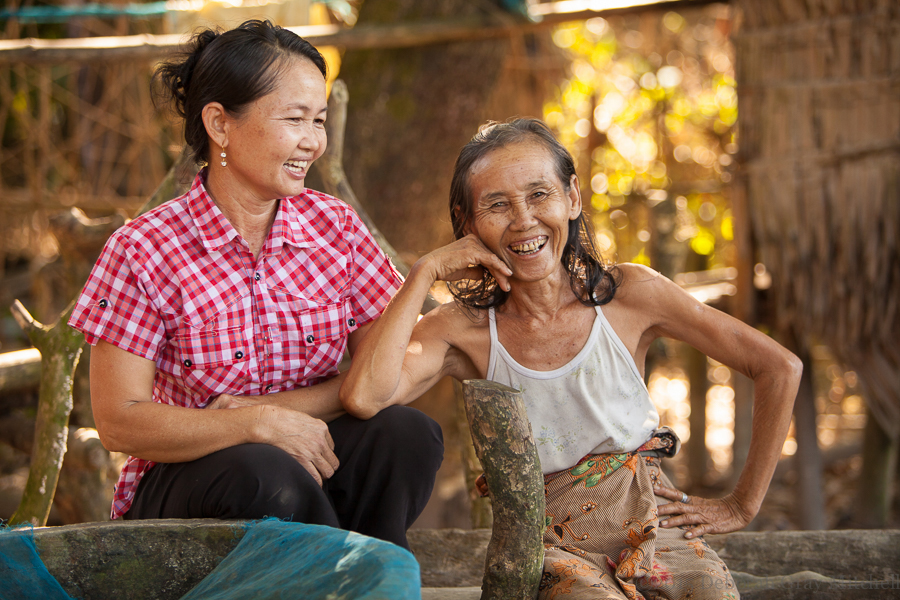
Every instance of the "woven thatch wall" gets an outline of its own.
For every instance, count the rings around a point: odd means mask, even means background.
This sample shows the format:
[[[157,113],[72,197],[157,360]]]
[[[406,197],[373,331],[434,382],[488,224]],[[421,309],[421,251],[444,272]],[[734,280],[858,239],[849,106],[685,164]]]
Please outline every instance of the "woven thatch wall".
[[[736,0],[744,19],[735,38],[740,112],[740,142],[743,171],[759,257],[773,274],[773,289],[780,327],[792,327],[802,341],[823,340],[847,365],[857,371],[865,387],[871,409],[892,436],[900,436],[900,4],[895,0]]]

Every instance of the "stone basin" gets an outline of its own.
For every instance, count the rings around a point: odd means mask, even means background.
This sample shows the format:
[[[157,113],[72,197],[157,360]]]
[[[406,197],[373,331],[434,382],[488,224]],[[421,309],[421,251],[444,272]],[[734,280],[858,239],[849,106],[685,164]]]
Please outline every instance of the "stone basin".
[[[154,599],[176,600],[198,584],[238,543],[246,532],[239,522],[204,520],[158,520],[93,523],[34,529],[35,546],[48,569],[70,595],[88,600]],[[900,598],[900,530],[843,530],[831,531],[741,532],[706,538],[731,569],[744,600],[767,600]],[[424,600],[474,600],[479,598],[485,553],[490,536],[490,530],[413,530],[408,533],[411,547],[420,565]]]

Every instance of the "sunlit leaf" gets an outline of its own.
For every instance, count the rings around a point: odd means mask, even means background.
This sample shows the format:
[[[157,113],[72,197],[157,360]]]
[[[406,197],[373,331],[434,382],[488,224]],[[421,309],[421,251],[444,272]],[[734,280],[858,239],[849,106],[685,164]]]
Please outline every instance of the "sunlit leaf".
[[[592,194],[591,201],[591,205],[593,209],[599,212],[605,212],[610,209],[609,197],[605,194]]]
[[[712,253],[715,247],[715,237],[708,229],[700,227],[696,235],[691,240],[690,245],[692,250],[698,254],[703,255],[708,255]]]
[[[647,266],[651,266],[651,262],[649,256],[646,254],[645,249],[642,248],[636,256],[631,259],[631,262]]]
[[[721,231],[722,237],[726,240],[730,241],[734,239],[733,220],[730,211],[726,211],[726,213],[723,217],[721,223]]]

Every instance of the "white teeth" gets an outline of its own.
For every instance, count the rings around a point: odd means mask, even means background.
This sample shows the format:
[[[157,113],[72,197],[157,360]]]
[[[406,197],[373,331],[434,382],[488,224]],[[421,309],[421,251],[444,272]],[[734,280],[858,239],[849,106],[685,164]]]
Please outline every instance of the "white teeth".
[[[297,172],[301,172],[307,168],[309,162],[307,161],[288,160],[285,165],[289,170]]]
[[[527,243],[510,245],[510,249],[519,254],[530,254],[539,250],[546,242],[548,238],[545,235],[535,240]]]

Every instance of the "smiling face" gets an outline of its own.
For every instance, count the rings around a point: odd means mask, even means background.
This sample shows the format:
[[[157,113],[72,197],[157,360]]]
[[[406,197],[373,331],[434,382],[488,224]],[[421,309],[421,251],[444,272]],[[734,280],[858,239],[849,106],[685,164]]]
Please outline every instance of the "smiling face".
[[[541,143],[534,141],[522,141],[492,151],[475,162],[469,171],[468,181],[473,209],[469,229],[478,236],[487,247],[507,263],[513,269],[513,279],[524,281],[539,281],[555,273],[565,273],[561,261],[568,237],[569,223],[581,214],[581,202],[577,178],[573,175],[569,182],[560,181],[552,155]]]
[[[307,58],[291,57],[286,64],[277,62],[271,67],[280,70],[275,90],[251,103],[241,115],[226,115],[226,171],[239,190],[256,201],[265,201],[297,195],[304,189],[304,181],[311,163],[323,154],[327,143],[324,125],[327,107],[325,79],[316,66]],[[220,147],[212,143],[211,162],[213,167],[218,167]]]

